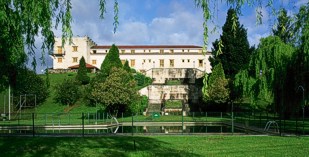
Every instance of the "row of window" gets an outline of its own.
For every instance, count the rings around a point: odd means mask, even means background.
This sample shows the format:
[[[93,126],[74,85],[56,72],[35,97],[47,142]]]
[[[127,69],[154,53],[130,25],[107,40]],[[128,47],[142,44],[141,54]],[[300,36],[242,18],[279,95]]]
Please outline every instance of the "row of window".
[[[173,49],[167,50],[161,49],[159,50],[160,54],[167,53],[174,53],[174,50]],[[57,46],[57,50],[58,54],[62,54],[63,52],[62,46]],[[72,52],[77,52],[78,50],[78,46],[72,46]],[[188,49],[182,49],[182,52],[190,52],[190,50]],[[151,53],[151,49],[147,49],[149,50],[143,50],[144,53],[148,52]],[[135,52],[135,50],[133,49],[129,51],[131,52],[129,53],[134,54]],[[97,52],[97,50],[92,50],[92,51],[95,55]],[[126,52],[125,50],[121,50],[121,53],[125,53]],[[108,50],[105,50],[105,53],[108,53]],[[199,50],[199,53],[202,53],[202,50]]]
[[[174,67],[174,59],[170,59],[169,61],[169,65],[170,67]],[[203,67],[203,60],[201,59],[198,60],[198,65],[199,67]],[[135,59],[131,59],[130,62],[130,66],[133,67],[135,66]],[[164,67],[164,59],[160,59],[159,61],[160,65],[160,67]],[[77,63],[78,61],[78,57],[72,57],[72,59],[73,63]],[[92,64],[95,65],[97,64],[97,60],[92,60]],[[58,63],[62,63],[62,58],[58,58]],[[146,59],[143,59],[143,63],[142,64],[146,63]],[[125,62],[125,60],[121,60],[122,64],[126,63]],[[148,59],[148,62],[151,63],[151,59]],[[182,59],[183,64],[185,61],[185,59]],[[187,62],[190,62],[190,59],[187,59]]]
[[[169,61],[169,65],[170,67],[174,67],[174,59],[170,59]],[[135,66],[135,59],[131,59],[130,62],[130,66],[133,67]],[[203,60],[201,59],[199,60],[198,61],[198,65],[199,67],[203,67]],[[160,63],[160,67],[164,67],[164,59],[160,59],[159,61]],[[146,63],[146,59],[143,59],[143,63],[142,64]],[[125,60],[121,60],[122,62],[123,65],[125,62]],[[151,63],[151,59],[148,59],[148,62]],[[190,62],[190,59],[186,60],[189,62]],[[184,58],[182,61],[183,62],[185,62]],[[154,61],[153,63],[155,63]]]
[[[163,50],[165,49],[161,49],[159,50],[160,54],[167,53],[172,53],[173,55],[174,51],[173,49],[168,50],[170,51]],[[190,52],[190,51],[188,48],[187,50],[183,49],[182,48],[182,52]],[[135,50],[133,49],[129,51],[131,52],[129,53],[134,54],[135,52]],[[150,48],[149,50],[144,50],[144,53],[148,52],[151,53],[151,52]],[[92,53],[96,54],[97,52],[97,50],[92,50]],[[126,50],[120,50],[122,54],[126,52]],[[108,50],[105,50],[105,53],[108,53]],[[202,50],[199,50],[199,53],[202,53]]]
[[[58,54],[62,54],[63,53],[62,46],[57,46],[57,52]],[[72,46],[72,50],[73,52],[77,52],[78,50],[78,46]]]

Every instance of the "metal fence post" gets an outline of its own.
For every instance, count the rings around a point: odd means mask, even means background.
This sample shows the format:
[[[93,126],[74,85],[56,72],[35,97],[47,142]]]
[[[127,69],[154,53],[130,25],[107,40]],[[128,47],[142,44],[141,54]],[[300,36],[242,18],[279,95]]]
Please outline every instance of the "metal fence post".
[[[184,120],[183,109],[182,111],[182,135],[184,131]],[[194,115],[194,112],[193,113]]]
[[[35,129],[34,124],[35,126],[34,121],[34,113],[32,113],[32,128],[33,138],[35,135]]]
[[[84,137],[84,113],[82,113],[82,137]]]
[[[232,134],[234,134],[234,116],[233,105],[233,101],[232,103]]]
[[[88,126],[90,124],[89,113],[89,111],[87,115],[88,115]]]
[[[134,128],[133,124],[134,120],[133,118],[134,114],[132,112],[132,128],[131,126],[132,130],[132,137],[134,133]]]

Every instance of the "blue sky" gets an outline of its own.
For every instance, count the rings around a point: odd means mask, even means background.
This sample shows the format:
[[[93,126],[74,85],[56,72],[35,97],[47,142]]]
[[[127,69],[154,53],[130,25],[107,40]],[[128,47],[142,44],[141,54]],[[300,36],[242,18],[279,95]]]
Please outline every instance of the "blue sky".
[[[119,6],[119,26],[115,35],[113,32],[113,8],[114,0],[107,0],[107,12],[104,20],[99,18],[99,0],[72,0],[73,9],[72,10],[73,19],[72,28],[74,36],[88,36],[100,45],[120,44],[131,45],[151,45],[170,44],[203,45],[203,29],[202,25],[203,21],[202,13],[202,9],[195,6],[194,0],[118,0]],[[242,9],[242,16],[239,16],[240,23],[247,29],[249,44],[257,46],[261,37],[265,37],[271,34],[271,29],[274,23],[275,16],[272,15],[269,8],[262,7],[263,17],[263,25],[256,25],[256,6],[251,6],[245,5]],[[210,8],[216,10],[213,22],[208,23],[209,30],[213,29],[216,24],[217,30],[209,34],[209,38],[208,51],[212,46],[212,42],[216,39],[218,39],[221,32],[221,26],[224,24],[229,6],[224,2],[214,0],[217,4],[217,8]],[[308,0],[296,0],[292,1],[284,0],[274,0],[276,9],[281,6],[288,8],[289,14],[297,12],[300,5],[308,2]],[[55,36],[61,36],[61,29],[54,30]],[[268,0],[262,0],[265,6]]]

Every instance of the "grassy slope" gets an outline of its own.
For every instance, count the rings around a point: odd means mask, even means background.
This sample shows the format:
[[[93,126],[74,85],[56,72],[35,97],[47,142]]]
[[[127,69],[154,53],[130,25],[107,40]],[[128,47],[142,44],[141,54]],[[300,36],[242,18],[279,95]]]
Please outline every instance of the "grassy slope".
[[[115,156],[119,157],[124,156],[130,157],[131,156],[178,156],[191,156],[195,157],[204,156],[285,156],[308,156],[309,148],[309,137],[287,137],[265,136],[136,136],[132,137],[122,136],[103,136],[101,137],[89,137],[85,138],[69,137],[43,137],[39,138],[23,137],[0,137],[0,146],[1,156],[77,156]],[[136,144],[136,151],[134,148],[134,139]]]
[[[55,113],[64,112],[65,110],[68,106],[56,103],[54,100],[54,88],[57,84],[61,82],[65,79],[71,78],[74,79],[76,75],[75,73],[67,73],[65,74],[49,74],[50,86],[50,94],[46,101],[38,107],[36,113]],[[91,112],[95,111],[95,108],[93,107],[86,107],[86,105],[82,102],[77,102],[76,105],[77,106],[70,111],[71,112],[80,112],[78,113],[85,112]],[[41,76],[44,80],[46,77],[46,75],[41,75]],[[92,77],[95,75],[93,74],[89,74],[90,77]]]

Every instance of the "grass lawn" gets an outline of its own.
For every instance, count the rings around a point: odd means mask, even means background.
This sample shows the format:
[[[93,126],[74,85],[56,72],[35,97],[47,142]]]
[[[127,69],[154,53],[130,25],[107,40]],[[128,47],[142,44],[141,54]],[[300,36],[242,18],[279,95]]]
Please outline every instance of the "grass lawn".
[[[182,157],[221,156],[269,156],[273,157],[278,156],[302,156],[308,156],[309,148],[309,137],[288,137],[266,136],[132,136],[103,136],[99,137],[87,137],[83,138],[79,137],[6,137],[0,137],[0,149],[2,157],[9,156],[77,156],[112,156],[123,157],[156,156]],[[134,140],[136,148],[134,148]]]

